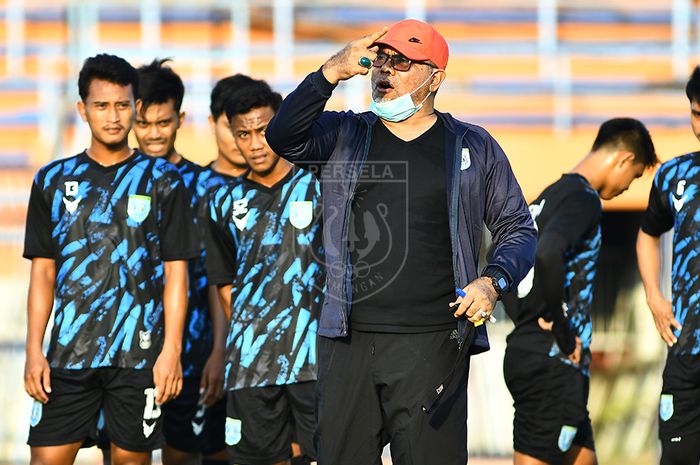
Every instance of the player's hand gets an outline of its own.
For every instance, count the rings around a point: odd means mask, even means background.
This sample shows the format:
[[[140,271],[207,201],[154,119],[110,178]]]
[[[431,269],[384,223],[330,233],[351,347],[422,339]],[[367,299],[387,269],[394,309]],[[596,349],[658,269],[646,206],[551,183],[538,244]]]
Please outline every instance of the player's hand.
[[[157,359],[153,367],[153,377],[156,390],[156,403],[160,405],[176,397],[180,392],[182,388],[182,370],[179,353],[177,351],[170,349],[164,347]]]
[[[372,63],[375,59],[377,54],[378,47],[371,45],[377,40],[387,33],[389,28],[385,27],[380,30],[349,43],[340,51],[331,57],[322,67],[322,71],[326,79],[332,84],[336,84],[340,81],[349,79],[359,74],[365,75],[370,71],[371,67],[367,68],[359,64],[360,59],[364,57],[368,58]]]
[[[24,387],[26,392],[34,399],[42,403],[47,403],[49,399],[48,394],[51,394],[50,371],[50,366],[45,356],[41,353],[35,354],[27,354],[26,359],[24,373]]]
[[[457,300],[449,304],[450,308],[458,306],[454,313],[455,319],[465,314],[467,319],[473,323],[478,323],[489,318],[495,306],[498,296],[490,278],[486,277],[480,277],[473,281],[463,289],[466,294],[464,298],[458,296]]]
[[[569,360],[576,365],[579,365],[580,361],[581,361],[582,347],[581,339],[578,336],[574,339],[576,339],[576,343],[575,348],[573,353],[568,356]]]
[[[539,325],[541,329],[551,332],[553,327],[553,321],[548,321],[543,318],[544,317],[539,317],[538,320],[538,325]]]
[[[675,319],[672,308],[672,303],[659,294],[655,296],[647,299],[647,303],[651,311],[656,328],[664,342],[670,347],[677,343],[677,339],[673,332],[673,327],[680,331],[682,328],[681,324]]]
[[[213,350],[204,367],[202,373],[200,385],[200,404],[209,407],[215,404],[218,400],[222,398],[224,391],[224,380],[225,356],[223,350]]]
[[[577,335],[575,338],[575,344],[574,351],[568,355],[568,359],[572,362],[577,365],[580,363],[582,351],[582,345],[581,340]],[[548,321],[541,317],[538,317],[538,324],[540,328],[546,331],[552,332],[554,325],[554,321]]]

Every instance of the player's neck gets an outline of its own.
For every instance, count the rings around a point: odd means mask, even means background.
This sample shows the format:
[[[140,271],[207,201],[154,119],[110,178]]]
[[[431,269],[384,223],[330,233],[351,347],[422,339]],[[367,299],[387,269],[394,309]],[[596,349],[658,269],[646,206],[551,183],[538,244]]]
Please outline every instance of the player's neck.
[[[580,161],[569,173],[577,174],[585,179],[589,183],[591,187],[597,191],[599,191],[602,186],[602,179],[601,160],[597,157],[595,153],[591,153]]]
[[[104,144],[93,138],[89,147],[86,152],[89,157],[102,166],[109,166],[117,164],[127,159],[132,155],[133,151],[128,144],[128,140],[126,139],[121,143],[113,145]]]
[[[232,163],[222,156],[220,154],[217,159],[212,163],[212,169],[217,172],[221,174],[227,175],[233,177],[238,177],[243,175],[248,169],[247,165],[243,165],[243,166]]]
[[[269,172],[263,175],[250,170],[247,176],[247,179],[267,187],[272,187],[284,178],[290,171],[293,165],[285,159],[280,158],[273,169]]]
[[[166,160],[172,164],[176,164],[180,162],[183,158],[174,148],[173,150],[170,154],[166,156]]]

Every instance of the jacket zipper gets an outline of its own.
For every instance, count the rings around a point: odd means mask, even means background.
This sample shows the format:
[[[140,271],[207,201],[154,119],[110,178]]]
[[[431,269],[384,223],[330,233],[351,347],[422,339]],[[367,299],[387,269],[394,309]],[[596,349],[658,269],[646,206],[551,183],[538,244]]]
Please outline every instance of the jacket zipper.
[[[450,210],[450,231],[452,246],[452,263],[455,282],[455,287],[462,287],[459,276],[459,270],[456,265],[457,261],[457,249],[458,245],[457,236],[458,190],[461,174],[460,163],[461,165],[461,157],[460,148],[462,148],[462,140],[465,135],[455,137],[455,155],[453,165],[453,176],[450,195],[452,200],[452,204]],[[457,337],[458,349],[461,349],[464,342],[465,333],[463,319],[458,319]]]
[[[347,284],[348,278],[347,274],[349,257],[348,258],[347,240],[342,241],[343,272],[343,286],[345,301],[345,309],[341,308],[342,336],[347,336],[347,328],[348,324],[347,319],[349,313],[350,299],[348,299],[348,293]],[[346,209],[343,227],[344,236],[348,238],[348,225],[351,212],[352,200],[354,197],[358,176],[355,177],[348,189],[351,194],[346,201]],[[366,160],[371,142],[372,138],[371,127],[369,123],[365,122],[367,127],[367,135],[363,154],[358,163],[364,164]],[[353,166],[356,174],[358,170]]]

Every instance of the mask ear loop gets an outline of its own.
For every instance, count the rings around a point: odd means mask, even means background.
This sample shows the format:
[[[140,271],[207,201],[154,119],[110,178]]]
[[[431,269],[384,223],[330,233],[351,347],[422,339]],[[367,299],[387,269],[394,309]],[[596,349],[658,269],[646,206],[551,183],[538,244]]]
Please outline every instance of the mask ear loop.
[[[431,74],[424,82],[411,92],[411,94],[415,92],[428,82],[428,81],[440,70],[436,69]],[[418,104],[416,106],[417,109],[421,109],[423,104],[427,99],[433,92],[429,87],[429,92],[423,100]]]

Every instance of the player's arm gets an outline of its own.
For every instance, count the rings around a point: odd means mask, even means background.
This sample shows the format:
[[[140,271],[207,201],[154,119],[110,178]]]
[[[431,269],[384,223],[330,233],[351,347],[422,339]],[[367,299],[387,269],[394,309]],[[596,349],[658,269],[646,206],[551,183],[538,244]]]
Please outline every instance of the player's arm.
[[[660,236],[673,227],[674,218],[668,198],[658,186],[663,184],[660,178],[667,174],[663,167],[657,173],[651,188],[648,203],[638,236],[636,246],[638,266],[645,290],[647,302],[652,314],[657,330],[664,341],[669,347],[676,343],[677,339],[673,333],[673,328],[680,330],[681,326],[674,316],[671,302],[664,297],[661,291],[661,249]]]
[[[228,330],[228,323],[219,298],[216,286],[208,285],[208,296],[209,312],[212,323],[213,341],[211,353],[203,369],[200,386],[200,391],[202,394],[202,404],[206,406],[210,406],[223,396],[226,338]]]
[[[163,347],[153,367],[153,376],[156,389],[156,402],[161,404],[177,396],[182,388],[182,369],[180,356],[187,309],[188,277],[187,260],[198,257],[201,252],[201,245],[190,205],[191,196],[187,191],[177,168],[169,164],[158,168],[164,171],[158,182],[160,207],[162,216],[159,226],[161,253],[164,266],[164,279],[163,302],[165,326]]]
[[[236,248],[234,238],[226,228],[223,218],[229,218],[231,213],[220,211],[221,204],[226,203],[225,199],[229,195],[227,191],[221,191],[220,195],[212,194],[209,201],[210,209],[205,224],[206,267],[208,280],[211,285],[216,287],[221,310],[224,316],[224,320],[228,328],[231,317],[230,295],[236,271]]]
[[[225,318],[227,322],[230,322],[231,316],[231,295],[232,285],[230,284],[218,286],[218,294]]]
[[[647,303],[652,314],[656,328],[664,342],[670,347],[678,341],[673,332],[673,328],[681,330],[681,325],[674,316],[671,302],[664,297],[660,287],[661,267],[661,247],[660,238],[646,233],[640,229],[637,239],[636,248],[639,272],[645,289]]]
[[[43,352],[43,340],[46,329],[53,307],[53,302],[56,273],[54,259],[38,257],[32,259],[28,297],[27,322],[26,358],[24,376],[25,391],[33,398],[43,403],[48,402],[48,396],[51,392],[49,364]]]
[[[43,352],[43,339],[49,319],[53,309],[56,274],[54,247],[52,240],[52,226],[49,203],[45,196],[47,193],[41,188],[44,184],[41,174],[39,173],[32,184],[26,219],[25,238],[23,257],[32,259],[28,294],[26,356],[24,379],[25,390],[31,397],[45,404],[51,391],[49,364]]]
[[[187,262],[183,260],[164,261],[164,272],[165,280],[163,298],[165,325],[164,343],[161,351],[153,367],[153,376],[157,394],[156,403],[162,404],[177,396],[182,388],[182,369],[180,359],[185,319],[187,308]]]
[[[551,219],[540,233],[537,246],[535,264],[535,275],[540,287],[544,306],[543,318],[539,322],[544,329],[550,329],[561,351],[577,363],[580,357],[580,345],[575,329],[570,321],[567,309],[563,304],[565,300],[565,282],[566,266],[565,253],[591,233],[592,229],[598,227],[602,210],[599,198],[592,192],[582,190],[569,194],[562,201]],[[551,327],[544,322],[551,322]]]
[[[564,286],[565,266],[564,255],[569,247],[568,241],[556,231],[545,231],[540,235],[537,248],[535,262],[535,271],[538,281],[541,285],[541,293],[545,310],[540,326],[551,331],[560,350],[567,355],[574,353],[576,348],[576,335],[563,305],[564,297]],[[551,321],[551,326],[547,325],[542,321]]]

